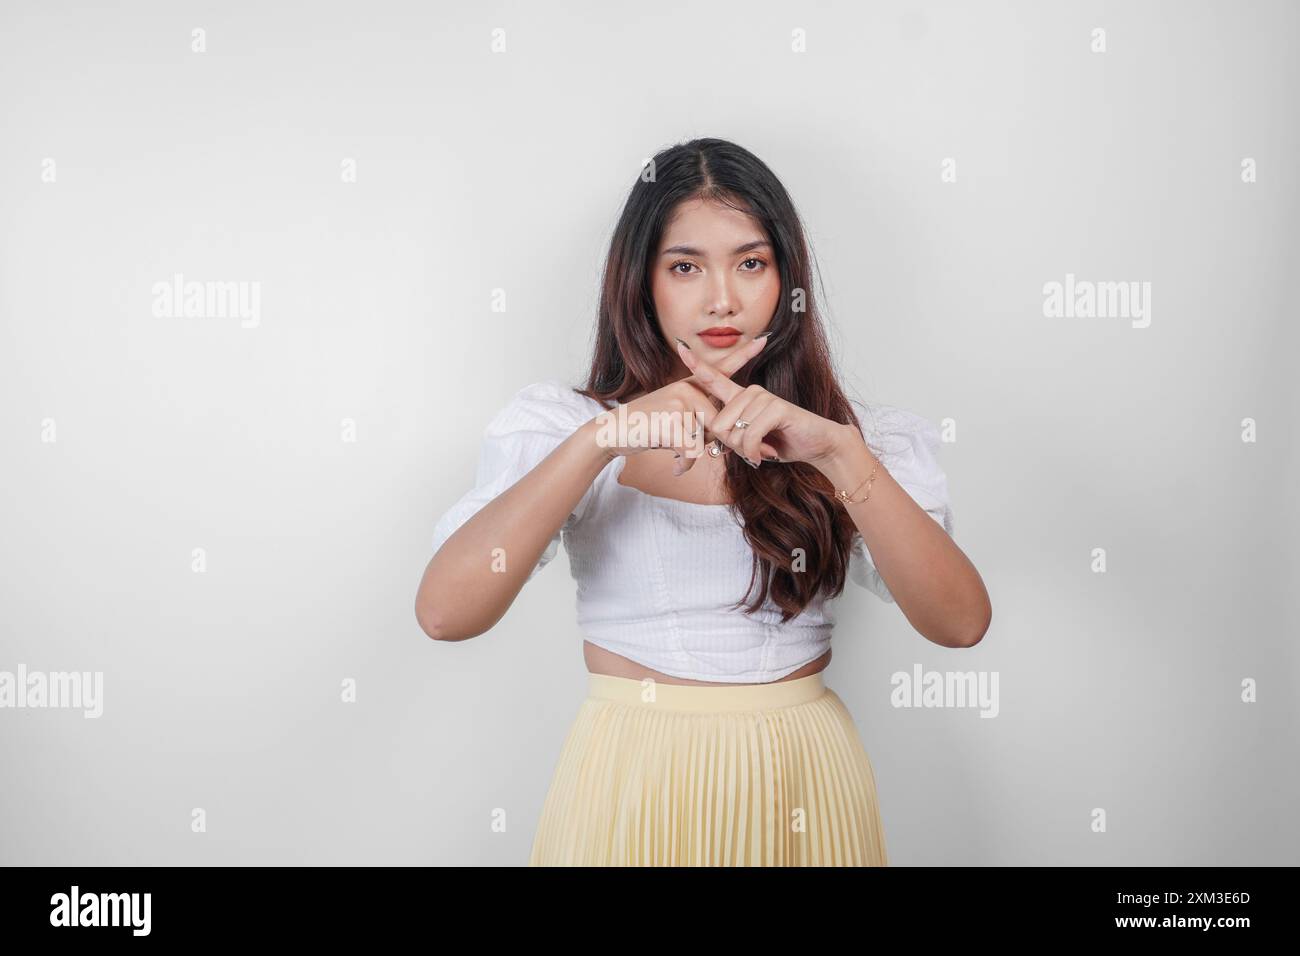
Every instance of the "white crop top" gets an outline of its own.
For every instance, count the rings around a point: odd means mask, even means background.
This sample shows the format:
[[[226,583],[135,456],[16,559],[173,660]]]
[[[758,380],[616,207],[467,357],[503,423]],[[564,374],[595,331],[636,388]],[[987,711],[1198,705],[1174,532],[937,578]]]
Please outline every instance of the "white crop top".
[[[783,625],[780,608],[770,600],[753,615],[730,606],[748,599],[753,553],[728,505],[693,503],[651,495],[617,481],[627,457],[619,456],[602,470],[530,572],[529,580],[552,559],[563,540],[577,588],[577,624],[583,638],[656,671],[683,678],[718,682],[763,683],[777,680],[825,653],[835,624],[829,601],[819,596]],[[580,426],[606,409],[559,381],[543,381],[522,388],[488,425],[483,441],[475,485],[438,520],[434,535],[434,551],[485,505],[522,478]],[[892,406],[853,403],[870,447],[901,487],[952,536],[953,520],[945,475],[938,464],[939,432],[923,417]],[[860,533],[853,536],[848,578],[892,604],[893,598],[876,570]]]

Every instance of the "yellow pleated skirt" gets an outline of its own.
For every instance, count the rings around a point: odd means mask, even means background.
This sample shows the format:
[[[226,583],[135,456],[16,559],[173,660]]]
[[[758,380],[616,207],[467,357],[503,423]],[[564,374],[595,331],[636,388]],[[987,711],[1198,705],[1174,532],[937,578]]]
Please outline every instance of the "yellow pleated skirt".
[[[678,685],[589,673],[589,691],[564,742],[545,801],[529,858],[529,866],[888,866],[872,766],[849,711],[820,672],[797,680],[730,686]]]

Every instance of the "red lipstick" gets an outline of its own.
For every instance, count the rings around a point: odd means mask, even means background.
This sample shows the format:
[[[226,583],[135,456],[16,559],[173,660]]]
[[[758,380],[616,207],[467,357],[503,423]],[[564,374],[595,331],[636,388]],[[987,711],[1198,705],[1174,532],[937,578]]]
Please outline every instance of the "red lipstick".
[[[698,333],[700,339],[706,344],[715,348],[725,348],[736,344],[741,338],[741,331],[729,326],[715,326]]]

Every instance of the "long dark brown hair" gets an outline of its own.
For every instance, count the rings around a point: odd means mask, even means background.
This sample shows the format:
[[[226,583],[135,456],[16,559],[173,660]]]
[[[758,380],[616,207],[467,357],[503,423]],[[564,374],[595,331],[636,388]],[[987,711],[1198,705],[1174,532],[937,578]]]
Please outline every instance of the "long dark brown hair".
[[[633,186],[614,231],[604,269],[594,352],[585,388],[577,390],[611,407],[637,393],[648,393],[671,383],[676,349],[661,333],[651,288],[651,270],[666,223],[682,202],[699,199],[721,203],[748,214],[762,227],[773,246],[781,284],[781,296],[770,326],[770,339],[761,353],[730,378],[739,385],[757,384],[777,396],[834,422],[860,424],[837,381],[821,321],[812,294],[812,268],[803,226],[787,191],[770,169],[754,154],[728,141],[704,137],[667,148],[653,157]],[[724,456],[731,511],[743,519],[743,532],[755,555],[748,594],[760,587],[745,611],[757,611],[769,597],[782,611],[782,623],[800,613],[821,591],[832,597],[843,591],[854,525],[826,478],[807,463],[780,463],[753,469],[731,454]],[[802,571],[793,571],[796,549],[803,549]]]

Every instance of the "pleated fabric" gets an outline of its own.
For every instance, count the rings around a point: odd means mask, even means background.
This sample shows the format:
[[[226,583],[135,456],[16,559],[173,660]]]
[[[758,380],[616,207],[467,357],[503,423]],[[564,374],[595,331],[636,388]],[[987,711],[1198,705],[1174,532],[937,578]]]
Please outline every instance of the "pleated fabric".
[[[873,769],[848,709],[819,673],[795,680],[731,686],[676,685],[589,673],[589,690],[563,745],[531,848],[529,866],[888,866]]]

